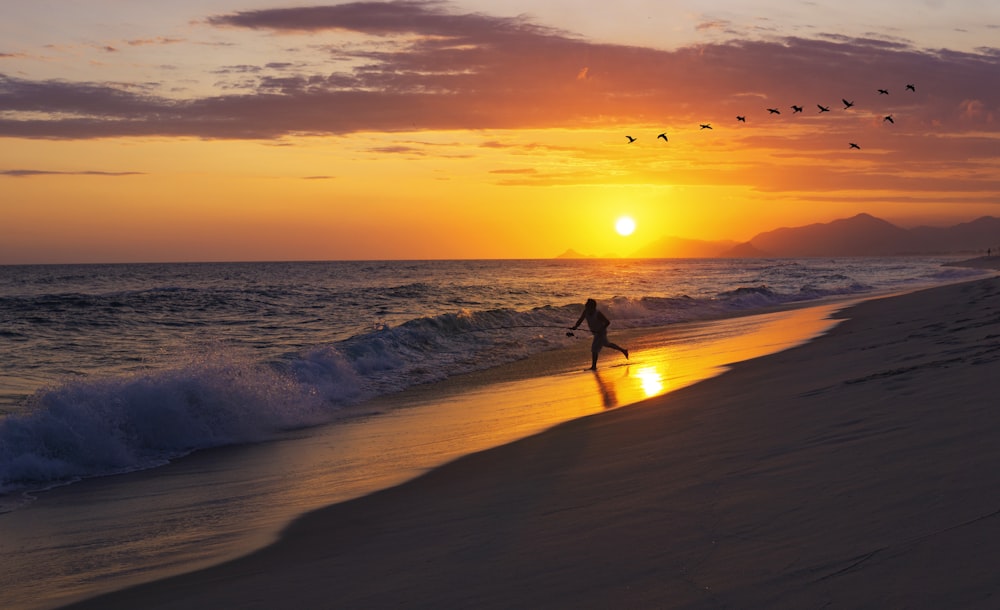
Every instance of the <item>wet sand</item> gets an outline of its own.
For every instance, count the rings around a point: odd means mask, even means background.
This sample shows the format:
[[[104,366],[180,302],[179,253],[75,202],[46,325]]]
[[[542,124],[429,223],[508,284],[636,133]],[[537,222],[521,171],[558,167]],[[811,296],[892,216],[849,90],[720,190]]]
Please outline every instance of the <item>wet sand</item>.
[[[997,277],[861,303],[843,312],[845,322],[808,344],[738,364],[720,376],[635,405],[572,421],[531,437],[456,460],[406,484],[308,514],[291,525],[277,543],[236,561],[89,600],[76,608],[135,608],[532,607],[813,608],[824,607],[991,608],[1000,603],[1000,583],[994,571],[1000,557],[1000,281]]]

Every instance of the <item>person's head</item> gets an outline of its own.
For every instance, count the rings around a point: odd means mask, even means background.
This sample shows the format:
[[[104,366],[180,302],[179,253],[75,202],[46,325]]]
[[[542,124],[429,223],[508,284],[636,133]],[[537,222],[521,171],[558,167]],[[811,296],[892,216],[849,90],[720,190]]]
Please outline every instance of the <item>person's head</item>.
[[[585,309],[586,311],[590,311],[596,308],[597,304],[595,300],[591,298],[589,298],[585,303]]]

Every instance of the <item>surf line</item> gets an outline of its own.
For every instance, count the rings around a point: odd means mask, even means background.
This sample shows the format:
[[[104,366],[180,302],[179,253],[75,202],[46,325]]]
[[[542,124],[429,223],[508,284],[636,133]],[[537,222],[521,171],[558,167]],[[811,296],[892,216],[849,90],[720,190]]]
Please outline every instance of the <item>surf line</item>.
[[[506,326],[483,328],[474,328],[457,331],[451,334],[463,334],[479,332],[486,332],[501,331],[518,328],[536,328],[547,329],[564,330],[567,337],[574,337],[576,333],[566,327],[549,325],[506,325]],[[372,328],[376,331],[382,331],[390,329],[389,325],[383,322],[378,322],[373,324]]]
[[[482,332],[501,331],[518,328],[536,328],[547,329],[564,330],[567,337],[571,337],[576,336],[574,332],[566,327],[547,325],[509,325],[507,326],[484,328],[476,328],[460,331],[454,334],[463,334],[477,332]]]

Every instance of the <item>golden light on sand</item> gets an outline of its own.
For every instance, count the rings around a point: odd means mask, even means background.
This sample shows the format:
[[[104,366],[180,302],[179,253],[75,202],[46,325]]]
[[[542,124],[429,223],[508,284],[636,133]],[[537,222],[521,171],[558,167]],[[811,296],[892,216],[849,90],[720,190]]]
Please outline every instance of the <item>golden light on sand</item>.
[[[635,231],[636,225],[635,221],[630,216],[621,216],[616,222],[615,226],[617,233],[623,236],[629,236]]]
[[[662,376],[658,370],[654,367],[643,367],[636,372],[636,376],[640,379],[641,386],[647,397],[656,396],[663,393],[664,385]]]

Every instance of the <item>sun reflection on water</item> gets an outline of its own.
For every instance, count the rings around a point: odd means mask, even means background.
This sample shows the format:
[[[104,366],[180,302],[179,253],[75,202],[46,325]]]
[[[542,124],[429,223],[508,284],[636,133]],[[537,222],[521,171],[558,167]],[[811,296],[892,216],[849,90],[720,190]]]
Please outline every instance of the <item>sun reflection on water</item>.
[[[652,397],[663,393],[664,389],[663,377],[656,367],[648,366],[637,370],[635,374],[640,381],[640,385],[646,397]]]

